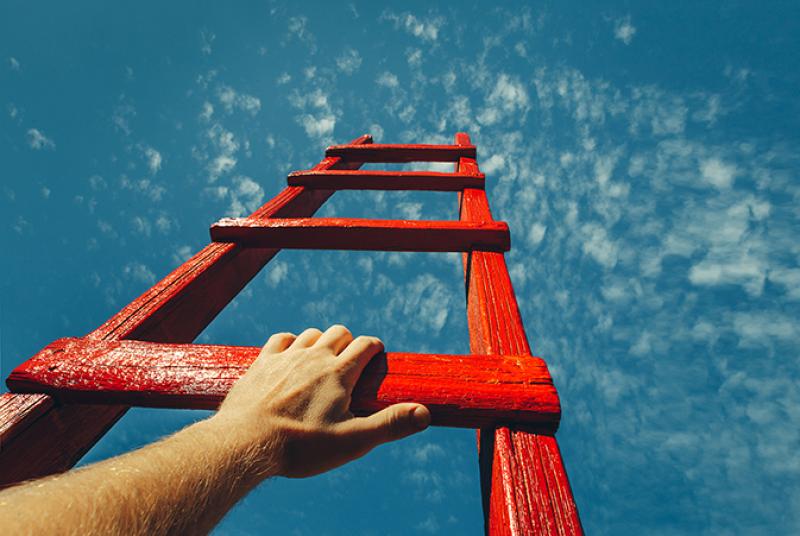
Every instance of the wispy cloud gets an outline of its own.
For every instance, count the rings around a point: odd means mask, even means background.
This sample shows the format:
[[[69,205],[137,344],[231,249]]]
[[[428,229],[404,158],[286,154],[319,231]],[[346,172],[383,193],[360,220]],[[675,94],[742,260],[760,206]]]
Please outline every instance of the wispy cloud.
[[[433,42],[437,41],[443,21],[438,17],[433,17],[426,19],[421,19],[410,13],[396,14],[392,12],[385,12],[381,18],[393,22],[395,27],[404,30],[410,34],[424,41]]]
[[[637,29],[631,22],[631,17],[629,16],[615,20],[614,25],[614,37],[618,40],[622,41],[625,45],[629,45],[632,41],[636,33]]]
[[[336,58],[336,64],[339,70],[349,75],[358,70],[362,63],[362,59],[358,51],[352,48],[348,47]]]
[[[529,108],[529,98],[527,90],[519,80],[503,72],[498,78],[492,90],[487,97],[485,106],[478,116],[478,121],[485,125],[492,125],[505,118],[512,116],[519,117],[522,121]]]
[[[303,128],[309,138],[322,141],[329,141],[335,129],[337,115],[330,104],[328,94],[318,88],[308,93],[293,92],[289,100],[293,107],[302,112],[296,116],[296,120]]]
[[[34,150],[49,149],[55,149],[55,143],[42,132],[34,127],[27,130],[27,138],[29,146]]]
[[[147,146],[143,148],[143,153],[145,157],[147,164],[149,170],[151,175],[155,175],[161,168],[162,162],[162,157],[161,153],[152,147]]]
[[[261,103],[260,99],[254,96],[239,92],[227,85],[222,85],[217,92],[218,99],[227,113],[231,113],[235,110],[240,110],[248,113],[254,117],[261,109]]]

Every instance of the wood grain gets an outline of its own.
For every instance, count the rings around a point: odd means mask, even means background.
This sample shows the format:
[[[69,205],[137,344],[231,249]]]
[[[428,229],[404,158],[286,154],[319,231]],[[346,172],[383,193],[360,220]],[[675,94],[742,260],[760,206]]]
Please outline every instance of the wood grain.
[[[189,409],[216,409],[236,380],[244,374],[260,353],[259,347],[155,343],[126,340],[112,341],[66,338],[52,343],[32,358],[15,369],[6,381],[13,392],[47,393],[62,402],[118,404]],[[367,415],[398,402],[416,402],[424,404],[431,410],[434,425],[472,428],[500,423],[525,423],[550,431],[557,429],[560,413],[558,397],[544,361],[537,358],[510,356],[467,356],[432,354],[387,353],[375,357],[364,371],[353,392],[351,409],[355,415]]]
[[[16,396],[11,393],[3,393],[0,397],[0,448],[36,420],[36,418],[47,412],[53,406],[53,400],[48,396],[41,394],[29,394]]]
[[[253,247],[355,250],[438,252],[449,252],[475,250],[506,251],[510,247],[508,227],[504,222],[477,222],[406,220],[377,220],[350,218],[302,218],[261,220],[252,218],[222,219],[211,227],[211,238],[220,242],[231,242]]]
[[[358,145],[349,144],[329,146],[326,151],[326,157],[340,157],[348,161],[365,162],[401,163],[412,162],[457,162],[459,158],[476,158],[476,148],[471,145],[438,145],[416,144],[380,144]]]
[[[519,428],[499,427],[494,429],[482,429],[479,433],[479,450],[486,533],[492,535],[571,535],[583,534],[576,506],[555,437]],[[476,354],[500,354],[531,355],[530,348],[504,258],[501,253],[475,251],[464,255],[465,282],[467,293],[467,309],[471,351]],[[459,197],[461,221],[486,222],[493,221],[485,190],[466,189]],[[455,171],[466,173],[478,172],[477,161],[462,157]],[[459,132],[456,136],[456,144],[472,145],[467,135]]]
[[[473,175],[450,173],[410,171],[362,171],[330,170],[328,171],[296,171],[291,173],[287,179],[289,185],[338,190],[406,190],[429,191],[459,191],[465,188],[473,188],[482,189],[484,185],[484,176],[480,174]]]
[[[230,244],[211,243],[86,337],[103,340],[134,339],[161,342],[191,342],[279,250],[273,249],[249,249]],[[49,408],[33,418],[21,416],[27,409],[0,411],[0,429],[7,428],[12,438],[0,445],[0,486],[69,469],[126,412],[126,406],[65,405],[42,401],[36,404],[50,404]],[[256,218],[310,216],[331,196],[332,190],[310,190],[300,187],[289,187],[252,214]],[[355,169],[361,165],[356,162],[343,162],[340,158],[330,157],[320,162],[314,169],[346,168]],[[352,144],[372,143],[371,137],[367,135],[354,140]],[[25,406],[14,402],[8,408]],[[13,398],[21,395],[8,395]]]

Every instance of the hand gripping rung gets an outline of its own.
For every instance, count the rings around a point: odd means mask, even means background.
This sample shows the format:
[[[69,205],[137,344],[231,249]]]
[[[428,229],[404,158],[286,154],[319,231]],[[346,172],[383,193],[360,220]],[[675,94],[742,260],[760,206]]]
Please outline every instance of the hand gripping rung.
[[[474,145],[437,145],[415,144],[367,144],[365,145],[336,145],[328,147],[326,151],[326,157],[340,157],[347,161],[366,162],[400,163],[413,162],[458,162],[460,158],[476,158],[476,149]]]
[[[489,251],[507,251],[510,247],[510,235],[507,223],[498,221],[484,222],[348,219],[340,218],[312,218],[264,219],[241,218],[221,220],[210,227],[211,238],[218,242],[230,242],[256,248],[322,249],[351,250],[440,252]]]
[[[434,191],[460,191],[466,188],[479,189],[484,189],[485,179],[483,174],[468,174],[414,171],[370,171],[332,170],[316,171],[293,171],[288,177],[287,181],[290,186],[302,186],[313,189],[352,190],[411,190]]]
[[[8,386],[14,393],[45,392],[63,402],[114,404],[192,409],[216,409],[236,380],[245,373],[261,350],[257,347],[153,343],[131,340],[106,341],[77,338],[66,338],[55,341],[13,371],[7,379]],[[560,403],[546,364],[540,358],[493,355],[457,355],[388,353],[375,356],[363,372],[354,390],[350,409],[356,415],[367,415],[398,402],[415,402],[424,404],[431,410],[433,425],[475,428],[493,426],[499,423],[521,423],[536,426],[538,430],[554,432],[560,419]]]

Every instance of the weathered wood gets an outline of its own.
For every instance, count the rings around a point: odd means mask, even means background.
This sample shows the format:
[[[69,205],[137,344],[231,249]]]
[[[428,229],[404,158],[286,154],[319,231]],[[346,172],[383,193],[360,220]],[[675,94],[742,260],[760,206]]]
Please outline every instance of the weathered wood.
[[[261,351],[258,347],[181,344],[163,344],[128,340],[113,341],[67,338],[53,342],[10,374],[6,383],[13,392],[49,393],[59,401],[73,403],[112,403],[140,406],[192,409],[216,409],[236,380],[244,374]],[[416,402],[424,404],[431,410],[433,425],[473,428],[501,423],[526,423],[551,432],[557,428],[560,412],[558,397],[544,361],[537,358],[510,356],[466,356],[433,354],[387,353],[375,357],[364,371],[353,393],[351,409],[355,415],[367,415],[398,402]]]
[[[263,250],[244,248],[231,244],[212,243],[182,265],[86,337],[107,340],[132,338],[160,342],[191,342],[278,251],[274,249]],[[0,412],[0,428],[6,427],[12,439],[0,445],[0,486],[69,469],[125,413],[126,406],[53,405],[48,410],[33,418],[19,418],[18,411]],[[251,215],[258,218],[311,216],[334,192],[329,190],[310,190],[300,187],[289,187]],[[313,169],[356,168],[361,164],[331,157],[324,160]],[[353,140],[353,144],[372,143],[369,135]]]
[[[473,175],[450,173],[411,171],[360,171],[331,170],[327,171],[296,171],[291,173],[287,179],[289,185],[338,190],[407,190],[430,191],[460,191],[466,188],[482,189],[484,185],[484,176],[480,174]]]
[[[437,252],[446,252],[475,250],[506,251],[510,246],[508,227],[504,222],[474,222],[407,220],[378,220],[347,218],[302,218],[261,220],[253,218],[222,219],[211,227],[211,239],[220,242],[232,242],[252,247],[266,247],[320,249]]]
[[[326,157],[340,157],[348,161],[365,162],[401,163],[414,162],[456,162],[461,158],[476,158],[476,146],[468,145],[440,145],[418,144],[380,144],[358,145],[349,144],[329,146],[326,151]]]
[[[35,422],[36,418],[47,412],[53,406],[53,400],[48,396],[41,394],[29,394],[16,396],[10,393],[3,393],[0,397],[0,448],[21,432],[29,425]]]
[[[51,407],[39,412],[27,421],[20,424],[14,414],[9,414],[2,417],[4,421],[14,423],[10,428],[13,434],[10,440],[4,442],[0,447],[0,488],[25,480],[47,475],[72,467],[124,413],[126,407],[114,405],[91,405],[73,404],[62,406],[55,404],[51,396],[43,395],[5,394],[14,398],[35,396],[43,398],[42,404]]]
[[[555,437],[534,433],[517,428],[499,427],[495,429],[482,429],[479,433],[481,479],[486,533],[495,536],[538,534],[553,535],[583,534],[580,520]],[[501,253],[475,251],[464,255],[465,280],[471,352],[478,354],[500,354],[531,355],[530,349],[504,258]],[[485,192],[481,190],[467,189],[459,196],[461,221],[490,222],[492,218]],[[461,158],[456,170],[465,174],[479,171],[475,159]],[[456,144],[471,145],[468,135],[461,133],[456,135]]]

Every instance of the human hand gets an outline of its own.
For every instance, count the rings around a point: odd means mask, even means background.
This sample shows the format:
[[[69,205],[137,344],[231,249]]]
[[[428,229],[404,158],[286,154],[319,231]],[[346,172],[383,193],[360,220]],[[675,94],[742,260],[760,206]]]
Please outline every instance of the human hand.
[[[379,444],[405,437],[426,428],[430,422],[430,412],[423,405],[411,403],[396,404],[367,417],[354,417],[349,410],[352,391],[364,368],[373,356],[383,350],[383,343],[377,338],[362,336],[354,338],[345,327],[336,325],[324,332],[311,328],[297,336],[287,333],[272,335],[247,373],[234,384],[214,419],[234,426],[227,426],[226,430],[240,433],[266,454],[264,463],[270,466],[275,474],[291,477],[306,477],[326,471],[362,456]]]

